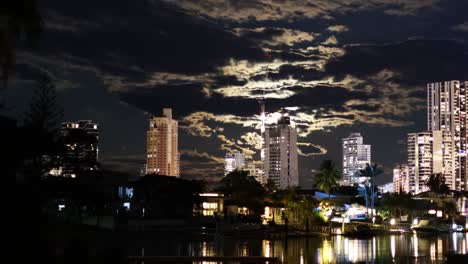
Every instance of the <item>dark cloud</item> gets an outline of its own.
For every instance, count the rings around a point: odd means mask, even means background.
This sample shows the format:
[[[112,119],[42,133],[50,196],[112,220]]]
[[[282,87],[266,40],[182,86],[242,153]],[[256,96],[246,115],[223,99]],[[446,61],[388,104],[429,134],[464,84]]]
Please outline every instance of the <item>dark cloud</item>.
[[[198,152],[195,150],[181,150],[181,177],[187,179],[202,179],[208,181],[218,181],[223,174],[224,168],[224,163],[223,159],[218,157],[212,156],[205,152]]]
[[[255,99],[235,98],[226,98],[221,95],[216,93],[208,97],[203,91],[202,84],[193,83],[176,86],[154,87],[142,88],[119,93],[119,97],[124,101],[137,106],[141,109],[154,114],[159,114],[161,108],[165,106],[174,108],[174,115],[177,117],[183,117],[197,111],[204,111],[219,114],[225,114],[232,113],[243,116],[251,115],[258,112],[258,104]]]
[[[296,80],[305,81],[309,81],[320,80],[327,76],[323,71],[317,69],[313,69],[307,68],[303,65],[297,65],[285,64],[281,65],[277,71],[270,71],[267,73],[263,73],[252,76],[251,80],[257,81],[265,79],[278,80],[292,78]]]
[[[409,85],[422,85],[430,81],[437,81],[468,78],[468,45],[462,42],[447,40],[412,40],[394,44],[382,45],[357,45],[345,47],[345,55],[341,57],[334,59],[327,63],[325,71],[330,75],[343,78],[348,74],[350,74],[363,79],[376,74],[384,69],[392,70],[401,74],[394,78],[395,81]]]
[[[146,1],[130,4],[125,1],[109,1],[70,3],[65,6],[59,1],[48,3],[54,14],[60,13],[61,19],[57,19],[52,16],[48,19],[56,24],[72,21],[78,25],[85,23],[92,23],[100,26],[89,28],[76,26],[81,34],[74,34],[61,31],[51,30],[46,32],[52,41],[43,41],[40,52],[46,55],[52,54],[57,55],[57,49],[62,54],[67,54],[85,59],[91,60],[96,67],[102,71],[113,75],[124,76],[131,75],[134,79],[137,75],[142,79],[148,78],[148,74],[154,71],[159,71],[190,74],[196,74],[216,71],[218,66],[223,65],[231,58],[255,60],[263,60],[267,59],[264,52],[252,40],[237,35],[233,32],[208,21],[186,15],[169,7],[166,3],[147,4]],[[131,70],[132,65],[142,70]]]

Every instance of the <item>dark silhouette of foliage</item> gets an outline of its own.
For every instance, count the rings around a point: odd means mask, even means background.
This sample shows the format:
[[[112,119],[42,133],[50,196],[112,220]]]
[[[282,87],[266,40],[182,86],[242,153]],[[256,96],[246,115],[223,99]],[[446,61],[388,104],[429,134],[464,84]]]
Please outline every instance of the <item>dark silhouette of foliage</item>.
[[[415,209],[417,208],[417,203],[416,201],[412,199],[412,195],[411,194],[401,193],[394,193],[390,194],[386,194],[383,198],[381,202],[381,206],[386,209],[393,213],[393,215],[398,216],[399,216],[405,213],[409,213]]]
[[[372,165],[366,163],[366,167],[362,170],[359,171],[359,175],[364,177],[368,177],[370,181],[370,194],[371,202],[370,206],[372,210],[372,214],[374,210],[376,192],[375,178],[384,171],[376,164]],[[366,183],[365,189],[366,187],[366,202],[368,197],[367,191],[368,189]],[[367,201],[366,203],[366,208],[367,206]]]
[[[246,207],[255,213],[262,214],[264,209],[264,201],[266,193],[264,188],[253,176],[249,176],[248,171],[241,171],[235,170],[224,177],[221,181],[221,186],[218,190],[228,197],[236,204],[239,206]]]
[[[63,111],[57,103],[57,97],[54,85],[50,78],[44,77],[38,81],[38,85],[34,92],[34,95],[29,105],[29,108],[25,114],[23,122],[25,127],[36,130],[48,135],[57,136],[60,123],[63,117]]]
[[[445,178],[443,174],[439,173],[435,174],[432,174],[427,181],[426,184],[432,192],[439,194],[443,194],[448,192],[449,189],[446,183],[445,182]]]
[[[39,81],[33,97],[29,105],[29,109],[25,112],[22,130],[23,148],[25,159],[25,171],[28,176],[37,178],[44,175],[47,171],[57,163],[57,158],[62,151],[62,145],[59,139],[59,128],[63,115],[62,109],[57,103],[55,88],[53,84],[48,78],[44,78]]]
[[[326,192],[330,197],[331,190],[336,187],[338,186],[338,182],[341,178],[341,176],[340,172],[336,167],[332,160],[327,159],[322,162],[319,169],[318,173],[315,174],[314,181],[315,186],[322,191]]]

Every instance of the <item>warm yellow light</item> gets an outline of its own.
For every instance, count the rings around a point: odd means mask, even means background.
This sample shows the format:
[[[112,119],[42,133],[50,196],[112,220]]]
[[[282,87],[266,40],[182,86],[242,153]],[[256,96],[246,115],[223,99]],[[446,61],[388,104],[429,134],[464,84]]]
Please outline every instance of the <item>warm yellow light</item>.
[[[393,217],[390,221],[390,225],[395,225],[396,223],[396,221]]]
[[[432,209],[427,212],[432,215],[436,214],[436,210]]]
[[[264,212],[265,217],[269,217],[270,215],[270,208],[269,207],[265,207]]]
[[[440,210],[438,210],[436,214],[437,217],[442,217],[443,216],[443,212]]]

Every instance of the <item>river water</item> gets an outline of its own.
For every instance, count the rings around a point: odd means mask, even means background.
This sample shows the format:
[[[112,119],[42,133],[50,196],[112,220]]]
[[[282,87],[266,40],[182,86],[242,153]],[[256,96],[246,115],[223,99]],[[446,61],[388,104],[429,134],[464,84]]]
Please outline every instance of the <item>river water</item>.
[[[277,257],[284,263],[422,263],[444,263],[447,253],[467,254],[468,246],[468,233],[451,233],[434,236],[425,236],[413,234],[397,235],[386,235],[365,239],[349,238],[341,236],[325,237],[307,237],[269,240],[261,239],[242,239],[222,238],[200,239],[195,240],[188,238],[157,237],[140,243],[133,243],[127,247],[127,254],[132,255],[187,256],[254,256]]]

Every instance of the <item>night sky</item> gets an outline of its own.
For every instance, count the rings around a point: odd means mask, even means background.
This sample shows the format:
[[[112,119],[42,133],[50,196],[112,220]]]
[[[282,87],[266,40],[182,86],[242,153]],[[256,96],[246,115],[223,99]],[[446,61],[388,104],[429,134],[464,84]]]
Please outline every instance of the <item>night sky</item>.
[[[282,110],[289,114],[298,127],[300,182],[303,187],[311,186],[313,172],[324,158],[331,158],[341,167],[341,138],[360,131],[366,144],[372,144],[372,160],[383,166],[386,173],[377,180],[381,183],[390,182],[393,165],[406,159],[406,133],[426,130],[425,84],[429,82],[468,78],[468,0],[399,0],[288,1],[270,0],[240,1],[205,0],[201,1],[46,1],[38,2],[44,21],[44,32],[38,48],[18,51],[15,78],[6,91],[6,101],[14,115],[19,116],[30,99],[35,79],[45,74],[55,79],[60,103],[64,108],[66,120],[93,119],[101,125],[100,159],[104,168],[135,173],[145,163],[146,135],[149,115],[161,113],[163,107],[172,107],[179,124],[182,177],[215,180],[223,175],[223,158],[226,151],[237,149],[257,158],[259,154],[259,106],[257,100],[265,94],[267,112]]]

